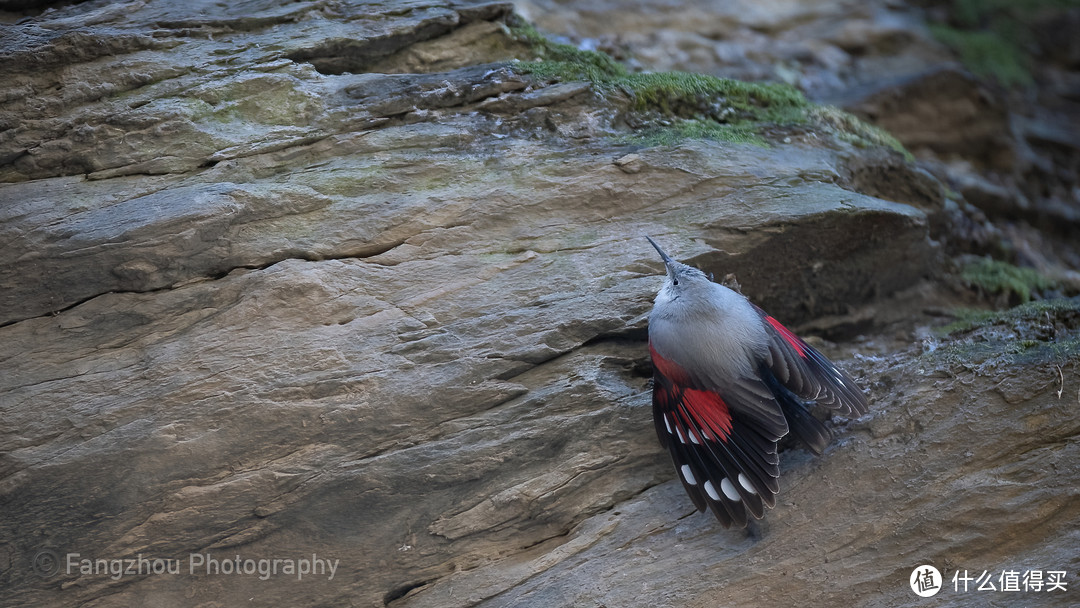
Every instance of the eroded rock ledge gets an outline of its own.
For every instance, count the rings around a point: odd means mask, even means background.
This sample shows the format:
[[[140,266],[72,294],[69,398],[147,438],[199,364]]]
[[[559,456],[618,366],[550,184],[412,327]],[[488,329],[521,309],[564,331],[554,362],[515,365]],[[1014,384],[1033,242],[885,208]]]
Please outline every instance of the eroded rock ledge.
[[[1035,517],[1050,561],[1069,545],[1060,522],[1076,518],[1067,496],[1076,431],[1043,361],[1009,372],[1013,379],[1036,374],[1029,393],[997,398],[1001,383],[944,376],[952,368],[863,345],[853,370],[874,393],[874,413],[839,429],[842,439],[822,461],[787,451],[784,496],[757,542],[693,517],[651,432],[645,322],[660,268],[641,235],[649,233],[680,257],[718,272],[737,272],[745,292],[790,323],[841,313],[916,285],[940,266],[941,185],[890,150],[815,124],[776,129],[771,147],[691,138],[658,148],[634,137],[624,96],[583,81],[538,77],[513,61],[530,58],[528,41],[512,33],[510,4],[485,2],[362,4],[340,2],[136,3],[83,2],[3,27],[0,156],[0,481],[0,576],[12,605],[478,605],[605,603],[611,605],[755,604],[763,595],[783,603],[793,587],[763,580],[821,581],[858,569],[873,598],[892,594],[899,547],[975,559],[1003,533],[981,527],[942,546],[920,544],[928,517],[944,536],[943,503],[954,489],[968,500],[952,508],[981,515],[1001,495],[1018,505],[1049,493]],[[335,580],[212,576],[36,575],[29,563],[41,549],[109,559],[140,555],[186,559],[192,552],[268,559],[316,554],[341,560]],[[1038,486],[969,490],[986,473],[1008,477],[996,429],[1030,428],[1042,439],[1013,442],[1031,470],[1052,465],[1067,472]],[[958,470],[957,428],[975,435]],[[1059,380],[1075,387],[1076,366],[1065,365]]]

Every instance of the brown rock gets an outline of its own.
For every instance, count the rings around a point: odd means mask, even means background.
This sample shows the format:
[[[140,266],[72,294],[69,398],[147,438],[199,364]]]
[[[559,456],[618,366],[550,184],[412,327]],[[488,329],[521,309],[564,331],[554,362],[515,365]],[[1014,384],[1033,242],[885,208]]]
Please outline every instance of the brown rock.
[[[939,154],[956,154],[998,170],[1011,169],[1015,156],[1010,139],[1008,110],[1002,101],[984,85],[962,70],[947,67],[936,69],[889,84],[882,84],[872,91],[852,92],[843,104],[845,108],[889,131],[912,150],[928,149]]]
[[[4,81],[0,175],[0,366],[0,571],[6,602],[12,606],[371,605],[664,605],[785,603],[812,590],[837,601],[891,601],[898,579],[923,560],[995,568],[1017,554],[1051,568],[1068,547],[1076,472],[1066,439],[1077,432],[1068,404],[1052,400],[1052,380],[996,398],[997,377],[944,377],[952,368],[905,353],[848,364],[867,385],[879,377],[872,416],[837,427],[841,439],[824,460],[788,450],[781,503],[769,514],[758,542],[694,516],[656,442],[650,421],[645,316],[660,278],[656,257],[641,236],[649,232],[677,255],[718,273],[736,272],[745,292],[787,322],[841,312],[913,285],[936,270],[939,250],[927,237],[935,191],[918,172],[867,172],[852,147],[821,133],[771,148],[701,140],[639,150],[613,137],[612,105],[580,82],[542,86],[473,51],[501,31],[508,4],[482,2],[389,6],[258,1],[244,4],[80,3],[32,18],[2,40],[4,57],[36,58]],[[141,557],[183,565],[179,573],[111,573],[112,560]],[[1027,507],[1035,532],[1027,546],[1001,525]],[[867,590],[827,586],[856,569]],[[260,571],[305,560],[316,572]],[[1029,361],[1009,372],[1020,378],[1048,370]],[[457,58],[446,41],[476,41]],[[979,524],[955,531],[948,513]],[[1076,368],[1064,367],[1064,383],[1076,383]]]

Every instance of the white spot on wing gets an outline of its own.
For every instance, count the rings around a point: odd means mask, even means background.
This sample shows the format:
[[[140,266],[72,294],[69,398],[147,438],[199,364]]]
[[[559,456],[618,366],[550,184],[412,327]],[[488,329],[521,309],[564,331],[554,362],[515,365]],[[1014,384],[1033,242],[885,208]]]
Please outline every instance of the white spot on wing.
[[[669,434],[674,434],[671,426],[667,416],[665,414],[663,417],[666,428]]]
[[[688,429],[688,433],[690,437],[692,443],[700,445],[700,441],[697,437],[697,432],[696,432],[692,429]]]
[[[753,494],[757,493],[750,482],[750,481],[743,473],[739,473],[738,480],[741,486],[749,492]]]
[[[739,501],[741,498],[733,484],[731,483],[730,479],[725,477],[721,482],[721,489],[727,498],[733,501]]]
[[[719,501],[720,497],[716,490],[711,481],[705,481],[704,487],[709,496],[714,500]]]
[[[688,464],[683,464],[681,467],[681,472],[684,478],[689,485],[697,485],[697,482]]]

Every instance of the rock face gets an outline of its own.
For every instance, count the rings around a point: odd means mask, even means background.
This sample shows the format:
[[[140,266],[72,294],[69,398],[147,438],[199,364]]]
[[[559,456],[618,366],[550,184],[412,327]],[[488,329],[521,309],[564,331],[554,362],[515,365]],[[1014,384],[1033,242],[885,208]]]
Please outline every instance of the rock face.
[[[686,70],[749,80],[781,80],[797,86],[815,101],[837,105],[888,130],[952,191],[949,195],[961,205],[953,223],[975,225],[945,240],[950,250],[1002,256],[1080,288],[1080,252],[1074,235],[1080,230],[1080,126],[1078,45],[1070,35],[1080,21],[1080,7],[1049,3],[954,2],[945,0],[841,2],[825,0],[811,2],[730,0],[692,3],[648,0],[614,3],[598,0],[567,3],[554,0],[527,0],[517,6],[541,28],[564,35],[585,46],[606,49],[650,70]],[[976,77],[970,72],[980,67],[1029,82],[1023,87],[1004,88],[992,74]],[[951,38],[970,43],[955,52],[938,39]],[[959,58],[977,60],[972,67]]]
[[[877,338],[831,349],[872,392],[871,415],[836,425],[840,441],[820,460],[794,448],[785,452],[781,499],[754,539],[695,516],[653,434],[645,321],[662,267],[642,235],[650,234],[680,258],[718,273],[736,272],[744,292],[789,324],[845,314],[916,286],[940,270],[944,192],[936,180],[886,149],[860,149],[831,133],[808,130],[764,147],[701,139],[649,148],[619,123],[613,95],[582,82],[554,82],[530,76],[511,60],[528,56],[527,43],[510,34],[511,5],[484,1],[369,4],[257,1],[241,3],[84,2],[0,27],[0,345],[0,585],[10,606],[542,605],[681,606],[788,604],[810,595],[866,606],[906,604],[908,573],[921,563],[973,570],[1027,566],[1075,572],[1077,453],[1073,395],[1080,370],[1043,341],[1074,339],[1080,325],[1070,308],[1047,315],[1055,332],[1026,338],[1046,351],[987,376],[985,368],[957,372],[954,359],[919,358],[920,349]]]

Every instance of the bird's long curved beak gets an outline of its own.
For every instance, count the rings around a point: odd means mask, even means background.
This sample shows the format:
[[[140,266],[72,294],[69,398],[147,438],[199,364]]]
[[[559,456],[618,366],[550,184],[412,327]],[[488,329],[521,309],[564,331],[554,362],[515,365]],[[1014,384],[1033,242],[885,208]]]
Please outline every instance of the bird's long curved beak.
[[[656,250],[659,254],[663,260],[669,272],[673,269],[673,264],[675,263],[660,247],[652,238],[647,235],[644,236]]]

